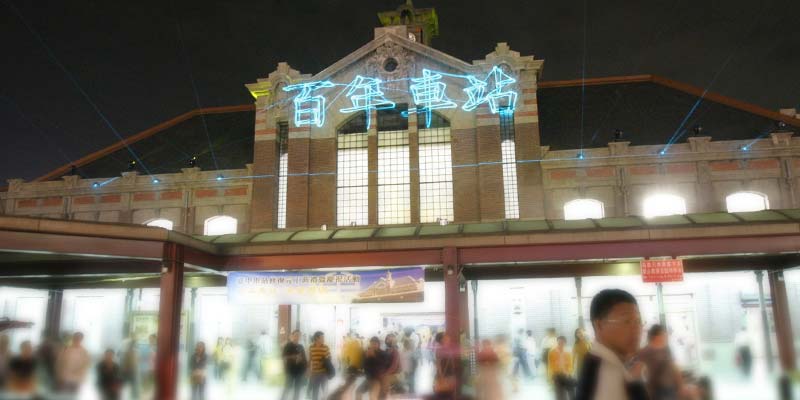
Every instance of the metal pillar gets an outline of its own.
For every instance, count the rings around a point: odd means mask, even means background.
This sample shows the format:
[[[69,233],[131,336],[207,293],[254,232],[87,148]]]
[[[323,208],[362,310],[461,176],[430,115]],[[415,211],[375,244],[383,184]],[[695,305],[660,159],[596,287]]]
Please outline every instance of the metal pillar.
[[[179,351],[181,310],[183,295],[184,263],[184,246],[173,243],[164,243],[163,263],[161,275],[158,335],[155,372],[156,386],[155,398],[162,400],[175,400],[177,396],[178,355]]]
[[[123,327],[122,329],[124,338],[128,338],[132,335],[131,328],[131,321],[133,309],[134,295],[134,289],[129,287],[126,291],[123,320]]]
[[[454,344],[458,344],[460,339],[461,319],[460,294],[459,290],[460,278],[459,280],[460,270],[458,262],[457,249],[453,248],[444,248],[442,254],[444,275],[445,293],[445,329],[446,333]]]
[[[659,322],[662,326],[666,328],[667,324],[665,310],[663,291],[663,283],[659,282],[656,284],[657,292],[657,296],[659,316]]]
[[[471,283],[473,295],[473,329],[474,333],[473,336],[474,338],[473,343],[477,345],[480,339],[478,319],[478,305],[477,301],[478,291],[478,280],[472,280]]]
[[[576,290],[577,303],[578,319],[578,328],[585,329],[582,298],[582,277],[576,277],[574,278]]]
[[[48,290],[48,299],[46,312],[44,333],[48,339],[56,339],[59,337],[62,312],[63,296],[63,290],[59,289]]]
[[[759,296],[759,304],[761,316],[762,328],[768,371],[773,372],[774,356],[772,348],[770,328],[768,321],[768,317],[763,282],[763,271],[757,270],[755,274],[758,286]]]
[[[796,371],[796,360],[788,300],[784,278],[783,271],[779,270],[773,270],[768,273],[772,302],[772,308],[776,332],[779,357],[782,369],[786,373]]]

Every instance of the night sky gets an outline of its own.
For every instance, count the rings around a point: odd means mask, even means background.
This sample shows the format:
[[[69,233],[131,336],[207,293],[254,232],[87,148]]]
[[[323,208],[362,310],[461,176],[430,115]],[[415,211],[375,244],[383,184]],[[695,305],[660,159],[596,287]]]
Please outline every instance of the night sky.
[[[282,60],[304,73],[316,73],[372,39],[378,11],[393,10],[405,0],[244,0],[216,1],[0,0],[0,144],[0,187],[11,177],[31,179],[112,143],[194,108],[251,103],[252,99],[243,85],[265,76]],[[496,42],[508,42],[513,50],[545,60],[543,80],[575,79],[582,76],[591,77],[652,73],[699,86],[720,93],[772,109],[800,107],[800,1],[687,0],[533,1],[492,0],[417,1],[416,7],[436,7],[440,22],[440,34],[432,46],[464,60],[480,59],[493,50]]]

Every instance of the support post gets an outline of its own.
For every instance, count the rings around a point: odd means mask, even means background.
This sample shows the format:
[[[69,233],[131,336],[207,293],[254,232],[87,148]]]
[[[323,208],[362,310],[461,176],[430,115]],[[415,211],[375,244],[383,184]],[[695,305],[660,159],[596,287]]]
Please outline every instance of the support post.
[[[62,312],[63,296],[63,290],[59,289],[48,290],[48,299],[46,312],[45,329],[45,333],[48,339],[55,339],[59,337]]]
[[[583,311],[582,294],[582,277],[574,277],[575,282],[577,303],[578,326],[581,330],[585,328]]]
[[[162,262],[160,293],[159,318],[155,373],[156,383],[156,398],[160,400],[175,400],[177,396],[177,383],[180,325],[183,290],[184,266],[184,249],[182,245],[171,243],[164,243]]]
[[[755,274],[758,286],[759,298],[759,304],[761,316],[763,338],[768,371],[773,372],[774,358],[771,340],[770,326],[768,320],[767,310],[763,282],[763,271],[757,270]]]
[[[796,360],[793,335],[784,276],[783,270],[773,270],[768,273],[772,302],[772,307],[776,333],[779,357],[782,369],[784,373],[790,373],[796,371]]]
[[[133,309],[134,296],[135,296],[133,288],[127,288],[126,291],[123,320],[123,337],[126,338],[131,337],[131,321]]]
[[[459,344],[460,331],[461,325],[461,309],[460,304],[461,296],[459,290],[460,278],[460,267],[458,261],[457,248],[446,248],[442,251],[445,291],[445,329],[446,333],[454,344]]]
[[[196,322],[197,314],[196,310],[197,298],[197,288],[190,288],[190,306],[188,311],[187,326],[188,331],[186,337],[187,341],[186,346],[187,346],[186,350],[187,354],[193,354],[194,349],[198,341],[196,335],[197,330],[196,327],[197,326]]]
[[[471,283],[473,294],[473,331],[474,331],[473,335],[474,339],[473,342],[476,346],[479,343],[480,337],[478,319],[478,305],[477,301],[478,291],[478,280],[472,280]]]
[[[663,283],[659,282],[657,284],[656,282],[657,292],[658,309],[659,315],[659,324],[666,328],[667,326],[664,301],[663,290]]]
[[[278,344],[283,345],[289,341],[290,336],[292,329],[291,305],[279,305],[278,314]]]

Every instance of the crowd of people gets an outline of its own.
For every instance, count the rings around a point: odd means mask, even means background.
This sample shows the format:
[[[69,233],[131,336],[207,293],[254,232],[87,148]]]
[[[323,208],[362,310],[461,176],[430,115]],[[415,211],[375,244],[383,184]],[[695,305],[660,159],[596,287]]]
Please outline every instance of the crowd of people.
[[[426,359],[424,346],[413,329],[388,334],[383,338],[373,337],[368,340],[356,334],[349,334],[341,348],[340,384],[328,393],[327,386],[338,372],[323,332],[315,332],[307,350],[301,342],[301,331],[294,331],[282,351],[286,378],[281,399],[384,399],[397,394],[427,393],[422,398],[497,400],[514,397],[522,380],[546,379],[556,400],[604,400],[609,399],[698,400],[711,398],[708,382],[692,379],[679,369],[669,347],[666,327],[656,324],[647,329],[647,346],[640,347],[644,327],[635,298],[624,290],[602,290],[592,301],[590,315],[595,341],[591,340],[583,329],[574,330],[571,340],[551,328],[538,343],[531,331],[520,330],[511,342],[504,336],[482,340],[474,345],[462,338],[459,345],[443,332],[435,333],[431,354],[433,381],[431,388],[417,388],[416,371]]]
[[[96,378],[96,390],[101,400],[117,400],[121,398],[124,386],[129,388],[129,399],[137,400],[152,395],[142,396],[153,390],[153,368],[155,364],[155,335],[150,336],[148,345],[143,348],[137,344],[136,339],[130,339],[119,353],[112,349],[106,350],[98,362],[94,365],[91,357],[84,345],[84,335],[80,331],[57,338],[44,337],[36,349],[29,340],[22,341],[16,354],[12,352],[8,335],[0,335],[0,398],[10,397],[23,399],[28,398],[32,399],[57,397],[66,399],[78,397],[90,374]]]
[[[276,339],[263,332],[260,337],[236,345],[231,338],[220,338],[213,349],[207,349],[205,343],[197,342],[186,358],[191,400],[205,400],[209,378],[221,382],[232,379],[247,381],[253,375],[260,381],[265,379],[264,361],[278,354],[283,365],[283,383],[281,399],[377,400],[397,396],[424,395],[411,398],[500,400],[513,397],[523,380],[545,379],[557,400],[604,400],[608,399],[699,400],[711,398],[709,384],[686,375],[679,368],[670,350],[667,329],[661,325],[652,325],[647,332],[647,346],[639,348],[644,327],[635,298],[624,290],[602,290],[592,300],[590,314],[594,340],[582,329],[577,329],[570,340],[551,327],[540,342],[535,339],[532,331],[519,330],[511,341],[505,335],[472,343],[463,336],[454,338],[443,332],[421,334],[409,326],[367,338],[353,332],[337,341],[337,348],[332,351],[323,332],[316,332],[306,341],[299,330],[292,332],[286,342],[276,348]],[[127,400],[152,399],[157,338],[152,334],[144,344],[131,337],[118,351],[107,349],[95,366],[83,343],[83,333],[77,332],[61,338],[43,340],[35,350],[30,341],[22,341],[16,354],[11,351],[8,337],[0,334],[0,388],[6,393],[23,398],[49,393],[77,396],[89,375],[95,376],[97,392],[103,400],[119,400],[125,390]],[[423,367],[433,376],[424,388],[418,383],[419,370]]]

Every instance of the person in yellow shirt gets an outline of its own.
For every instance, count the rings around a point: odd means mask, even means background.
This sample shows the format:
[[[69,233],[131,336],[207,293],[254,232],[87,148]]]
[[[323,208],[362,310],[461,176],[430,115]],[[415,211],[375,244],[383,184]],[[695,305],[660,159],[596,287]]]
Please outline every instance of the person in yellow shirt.
[[[573,363],[572,354],[565,347],[567,341],[564,336],[557,337],[557,346],[549,351],[548,356],[548,375],[550,380],[553,385],[557,400],[574,399],[574,393],[576,382],[573,376]]]
[[[361,343],[355,333],[351,333],[345,341],[342,352],[343,352],[343,357],[348,374],[357,374],[362,369],[363,351]]]
[[[587,340],[585,332],[582,328],[578,328],[575,332],[575,344],[573,345],[573,349],[574,371],[576,372],[575,376],[579,375],[584,359],[586,355],[591,349],[591,342]]]

